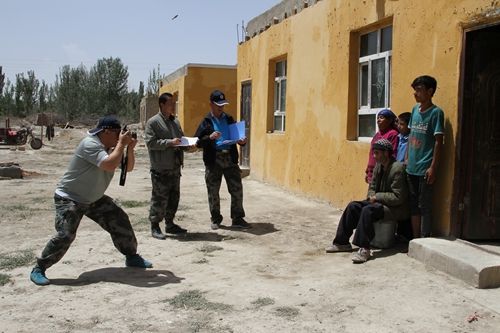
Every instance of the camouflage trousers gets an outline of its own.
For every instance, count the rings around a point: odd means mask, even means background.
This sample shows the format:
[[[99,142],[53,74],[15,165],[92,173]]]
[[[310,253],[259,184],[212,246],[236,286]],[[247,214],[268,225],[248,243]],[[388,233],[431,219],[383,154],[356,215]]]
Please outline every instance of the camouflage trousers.
[[[208,200],[212,223],[220,223],[222,220],[222,216],[220,212],[220,198],[219,194],[222,178],[223,175],[228,189],[231,196],[231,217],[232,219],[244,217],[245,213],[243,207],[243,190],[241,178],[241,171],[238,165],[232,162],[230,154],[222,152],[217,152],[216,161],[213,165],[206,166],[205,175],[205,179],[208,195]]]
[[[172,225],[175,215],[177,211],[180,197],[180,181],[181,173],[180,168],[175,168],[177,169],[159,172],[151,169],[152,190],[151,205],[150,204],[149,219],[152,226],[156,228],[164,218],[167,226]]]
[[[136,254],[137,248],[137,241],[128,216],[111,198],[105,195],[94,203],[88,204],[83,204],[55,195],[54,199],[55,203],[55,228],[57,232],[47,244],[42,252],[41,256],[37,258],[37,266],[44,270],[56,263],[64,256],[74,239],[81,220],[84,215],[96,222],[105,230],[110,234],[115,247],[124,255],[131,255]]]

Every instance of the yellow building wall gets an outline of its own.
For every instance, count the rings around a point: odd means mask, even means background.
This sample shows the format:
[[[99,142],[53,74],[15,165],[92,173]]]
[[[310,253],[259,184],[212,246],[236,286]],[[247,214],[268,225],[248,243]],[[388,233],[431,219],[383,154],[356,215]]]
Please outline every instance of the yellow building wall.
[[[482,24],[495,18],[499,22],[498,1],[482,0],[359,1],[323,0],[286,19],[238,46],[238,84],[250,80],[252,84],[252,112],[250,164],[253,176],[288,188],[292,190],[330,201],[333,205],[343,208],[349,201],[364,199],[368,185],[364,182],[364,172],[368,159],[369,143],[356,140],[357,120],[358,35],[392,23],[393,31],[391,93],[391,109],[397,114],[411,110],[415,102],[410,84],[415,77],[426,74],[437,78],[438,87],[433,101],[445,111],[445,145],[435,190],[435,235],[449,235],[451,202],[457,130],[460,63],[464,27]],[[269,69],[270,61],[283,56],[287,59],[286,131],[282,133],[267,133],[272,111],[273,78]]]
[[[225,112],[236,118],[237,102],[236,86],[237,88],[236,77],[236,68],[217,68],[189,67],[185,83],[185,97],[184,112],[186,120],[184,130],[186,135],[193,136],[199,124],[203,118],[210,110],[209,105],[210,103],[209,98],[212,91],[216,89],[220,90],[225,93],[227,101],[231,104],[225,106]]]
[[[197,128],[204,116],[210,111],[209,104],[209,96],[213,90],[218,89],[222,91],[226,94],[226,98],[230,104],[225,107],[225,112],[236,118],[237,102],[237,95],[236,90],[237,86],[236,79],[236,68],[213,67],[199,66],[188,66],[186,75],[165,83],[165,81],[160,89],[160,94],[167,92],[174,94],[178,94],[178,117],[184,132],[186,136],[194,136]]]
[[[185,94],[184,90],[185,82],[185,76],[182,76],[167,83],[163,82],[163,83],[159,90],[160,95],[164,93],[172,93],[177,100],[177,114],[180,124],[185,132],[185,118],[183,110],[185,101]]]

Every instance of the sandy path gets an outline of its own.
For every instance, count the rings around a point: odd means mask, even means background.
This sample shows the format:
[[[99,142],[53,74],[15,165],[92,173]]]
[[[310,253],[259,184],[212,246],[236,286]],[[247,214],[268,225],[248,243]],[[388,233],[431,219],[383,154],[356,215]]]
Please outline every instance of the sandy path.
[[[147,153],[144,147],[138,147],[137,169],[128,175],[126,187],[119,187],[117,175],[107,193],[123,203],[135,228],[141,254],[155,264],[151,270],[125,268],[123,257],[113,246],[108,235],[91,220],[84,218],[75,241],[65,257],[46,272],[53,284],[46,287],[35,286],[28,279],[30,265],[11,269],[1,269],[0,273],[9,275],[12,281],[0,287],[0,332],[179,332],[500,332],[500,289],[478,290],[444,274],[428,268],[407,256],[403,247],[376,253],[376,258],[363,265],[352,265],[349,254],[327,255],[322,250],[331,241],[341,212],[327,203],[296,195],[277,187],[248,178],[244,178],[245,206],[249,222],[255,225],[248,233],[226,229],[210,230],[201,153],[188,154],[183,172],[181,201],[177,221],[191,232],[186,238],[159,241],[150,237],[147,216],[150,187]],[[53,232],[52,194],[83,131],[59,131],[52,143],[38,151],[20,151],[0,150],[0,162],[18,161],[24,169],[42,174],[19,180],[0,180],[0,256],[32,250],[37,255]],[[229,222],[229,196],[223,183],[221,204],[226,226]],[[466,318],[476,311],[480,319],[469,323]],[[130,207],[132,199],[138,207]]]

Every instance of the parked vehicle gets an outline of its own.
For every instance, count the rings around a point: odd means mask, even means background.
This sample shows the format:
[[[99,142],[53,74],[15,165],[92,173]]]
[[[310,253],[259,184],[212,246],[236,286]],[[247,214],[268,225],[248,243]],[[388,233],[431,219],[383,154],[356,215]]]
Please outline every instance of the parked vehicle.
[[[15,129],[10,127],[9,120],[6,120],[6,125],[4,128],[0,128],[0,145],[25,145],[29,141],[31,148],[37,150],[41,148],[43,144],[41,139],[34,137],[33,131],[31,127],[23,127],[19,129]]]

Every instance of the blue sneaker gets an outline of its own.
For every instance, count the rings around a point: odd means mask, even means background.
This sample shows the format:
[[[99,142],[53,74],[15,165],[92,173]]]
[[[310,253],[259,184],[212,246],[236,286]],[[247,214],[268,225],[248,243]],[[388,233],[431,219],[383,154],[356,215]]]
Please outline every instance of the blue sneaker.
[[[143,258],[138,254],[133,254],[135,255],[130,255],[126,256],[126,266],[129,267],[149,268],[153,268],[153,264],[147,260]]]
[[[50,282],[48,278],[46,277],[45,272],[45,271],[38,267],[34,267],[30,275],[30,280],[37,285],[43,286],[46,285],[50,284]]]

